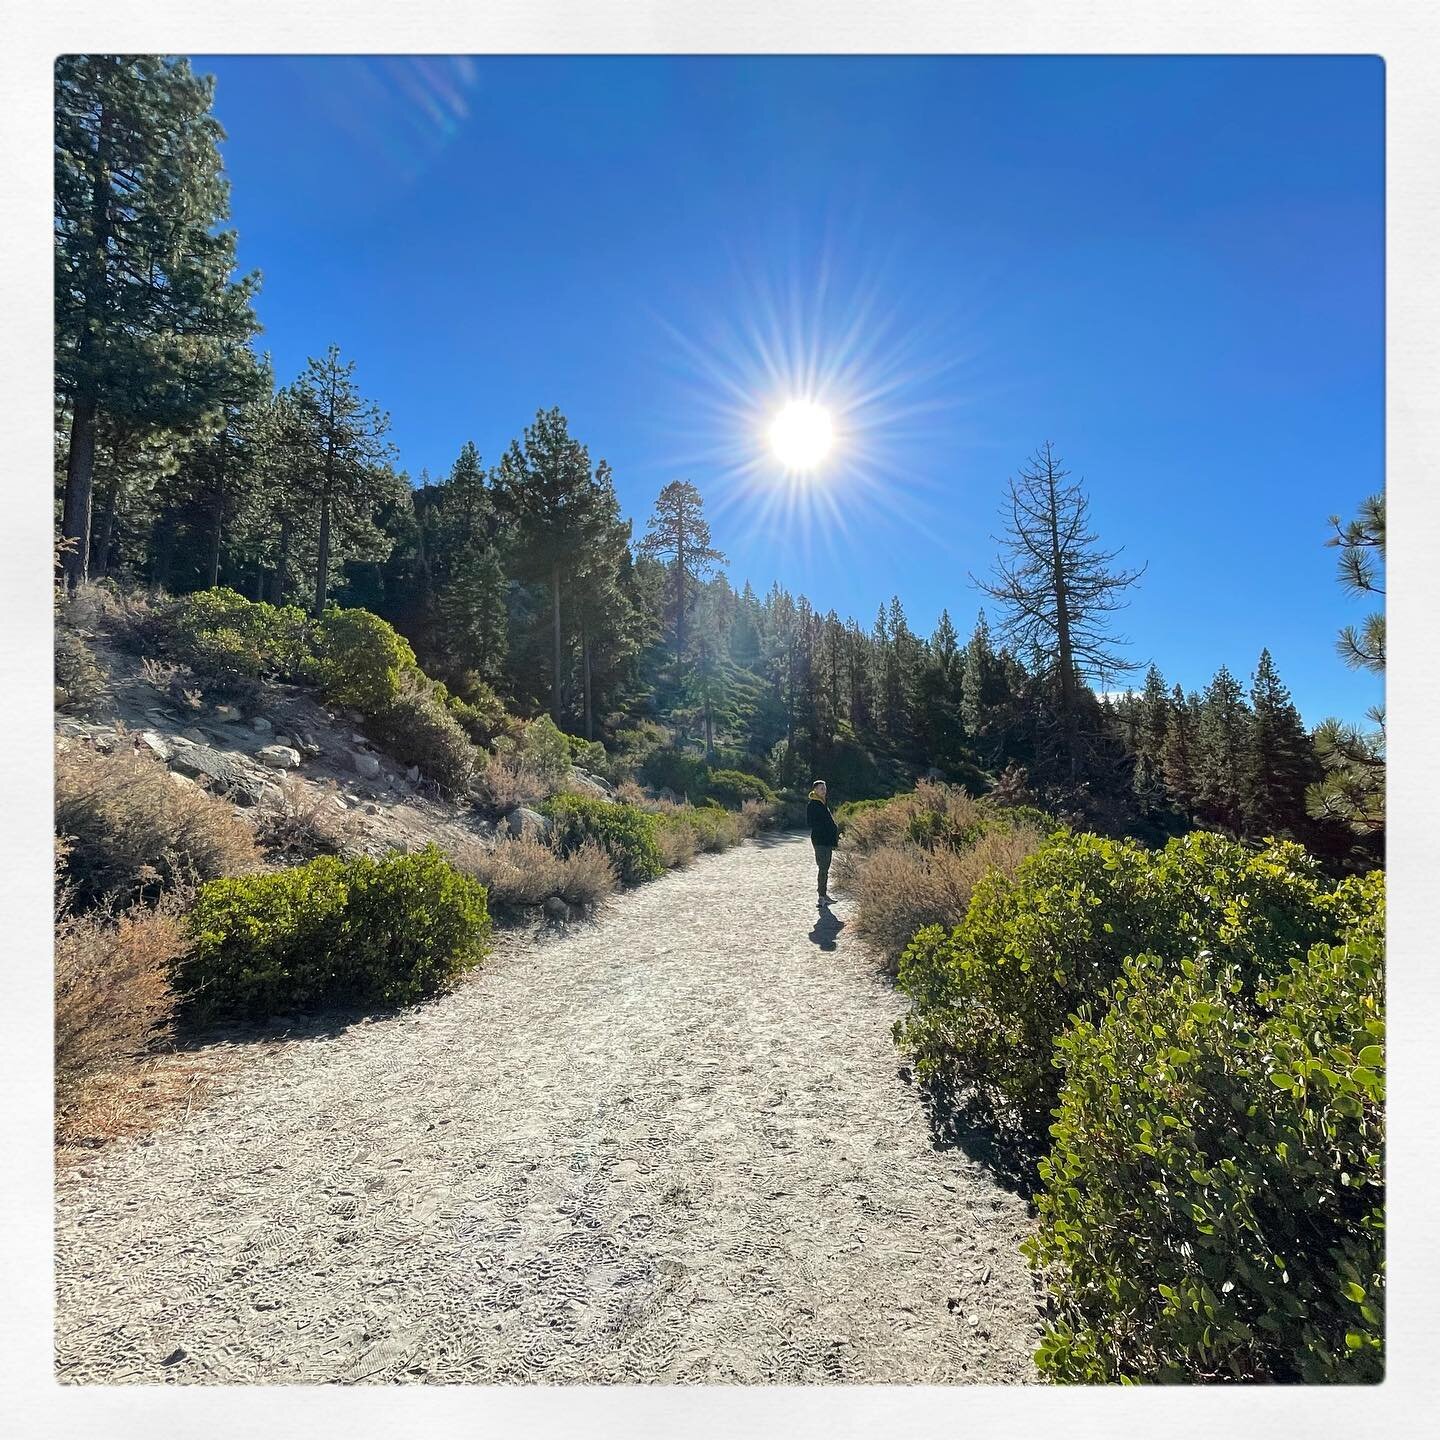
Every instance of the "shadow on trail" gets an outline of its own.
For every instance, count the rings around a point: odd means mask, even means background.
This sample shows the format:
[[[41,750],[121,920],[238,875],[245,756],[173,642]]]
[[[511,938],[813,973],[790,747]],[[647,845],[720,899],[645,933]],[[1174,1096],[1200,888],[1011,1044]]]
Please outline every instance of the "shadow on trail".
[[[801,838],[808,838],[808,833],[802,829],[762,831],[751,837],[751,843],[761,848],[772,848],[791,843]]]
[[[1028,1198],[1039,1188],[1038,1162],[1046,1148],[1033,1138],[1005,1124],[985,1101],[970,1092],[960,1092],[940,1080],[913,1082],[929,1123],[935,1148],[943,1150],[956,1149],[987,1168],[1003,1187]],[[911,1082],[909,1067],[902,1067],[901,1077]]]
[[[845,927],[845,922],[835,917],[827,902],[821,908],[821,912],[813,929],[809,932],[808,939],[823,951],[833,951],[837,948],[836,937],[841,929]]]

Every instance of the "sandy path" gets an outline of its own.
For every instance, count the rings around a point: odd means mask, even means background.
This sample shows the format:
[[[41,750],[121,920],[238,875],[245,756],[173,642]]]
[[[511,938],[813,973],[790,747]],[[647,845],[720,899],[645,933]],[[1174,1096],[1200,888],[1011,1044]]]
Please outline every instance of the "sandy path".
[[[1028,1224],[1023,1203],[960,1153],[935,1151],[915,1095],[899,1078],[888,1026],[902,1004],[844,928],[816,928],[809,842],[791,837],[754,842],[619,898],[600,922],[498,960],[447,998],[389,1019],[286,1045],[256,1058],[243,1082],[177,1130],[115,1147],[60,1179],[57,1224],[57,1374],[67,1382],[1014,1381],[1032,1377],[1033,1290],[1015,1244]]]

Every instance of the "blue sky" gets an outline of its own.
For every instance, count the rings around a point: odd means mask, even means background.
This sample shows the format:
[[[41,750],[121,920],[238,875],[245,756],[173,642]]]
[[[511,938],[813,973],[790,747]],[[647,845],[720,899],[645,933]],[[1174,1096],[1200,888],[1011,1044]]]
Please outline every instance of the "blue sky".
[[[282,382],[333,340],[356,363],[361,388],[390,412],[401,465],[442,474],[468,438],[491,463],[541,406],[559,405],[595,458],[607,458],[638,534],[662,484],[687,477],[701,488],[734,584],[781,582],[865,623],[893,592],[925,634],[945,606],[965,635],[983,598],[967,578],[988,568],[1006,478],[1046,438],[1087,482],[1100,536],[1149,568],[1119,622],[1137,659],[1155,659],[1169,681],[1199,688],[1222,661],[1244,681],[1267,644],[1309,723],[1333,713],[1356,719],[1381,696],[1377,679],[1347,671],[1333,652],[1334,631],[1364,611],[1337,586],[1326,521],[1383,484],[1383,65],[1375,58],[795,58],[195,57],[215,77],[242,265],[265,274],[258,310]],[[763,440],[769,416],[800,392],[829,406],[840,434],[828,465],[803,486],[784,477]]]

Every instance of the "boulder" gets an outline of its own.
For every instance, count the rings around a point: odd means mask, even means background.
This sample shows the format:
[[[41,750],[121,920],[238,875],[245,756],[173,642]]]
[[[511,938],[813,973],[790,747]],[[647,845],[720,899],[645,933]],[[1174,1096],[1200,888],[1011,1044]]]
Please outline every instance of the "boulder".
[[[197,744],[177,750],[171,762],[172,768],[184,775],[207,782],[214,791],[227,796],[236,804],[250,806],[260,802],[269,787],[265,775],[250,764],[207,746]]]
[[[350,739],[351,743],[360,746],[367,746],[369,742],[366,736],[357,732],[352,732]]]
[[[569,786],[572,791],[601,799],[610,799],[610,792],[596,778],[577,768],[571,768]]]
[[[506,815],[506,824],[512,836],[520,837],[528,833],[535,833],[543,837],[548,834],[551,822],[547,817],[527,807],[520,806],[513,809]]]
[[[299,767],[302,759],[296,750],[280,743],[262,747],[257,753],[256,758],[262,763],[274,769],[294,769]]]
[[[413,783],[418,782],[420,778],[420,770],[418,765],[411,765],[406,772],[406,778]]]
[[[353,765],[357,773],[366,778],[376,778],[380,773],[381,768],[379,759],[373,754],[357,752],[351,756]]]
[[[182,732],[182,737],[186,740],[192,743],[202,745],[207,743],[208,737],[196,727],[191,726]]]
[[[136,739],[136,749],[142,751],[149,751],[162,761],[169,761],[172,754],[172,748],[168,742],[155,731],[143,731]]]
[[[551,896],[545,900],[542,907],[546,917],[553,921],[564,923],[570,918],[570,908],[563,898],[556,896]]]
[[[229,704],[220,704],[213,707],[212,713],[217,720],[226,723],[237,723],[243,718],[239,707]]]
[[[267,734],[271,732],[273,728],[272,723],[265,717],[257,716],[252,718],[251,722],[251,726],[254,731],[259,734]]]

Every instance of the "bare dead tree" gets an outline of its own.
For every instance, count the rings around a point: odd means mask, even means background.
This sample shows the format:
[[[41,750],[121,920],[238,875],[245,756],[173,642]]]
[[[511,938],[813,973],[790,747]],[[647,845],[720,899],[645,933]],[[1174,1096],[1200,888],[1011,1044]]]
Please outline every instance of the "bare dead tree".
[[[1001,512],[1006,523],[1004,535],[993,537],[1000,548],[991,579],[971,579],[1003,607],[998,633],[1015,651],[1028,654],[1039,674],[1053,679],[1057,688],[1059,731],[1074,774],[1078,766],[1079,690],[1086,677],[1102,683],[1139,668],[1121,652],[1128,641],[1112,632],[1107,617],[1125,606],[1124,592],[1140,578],[1145,569],[1114,569],[1120,549],[1103,550],[1089,520],[1089,502],[1080,481],[1072,480],[1048,440],[1008,483],[1008,499]]]

